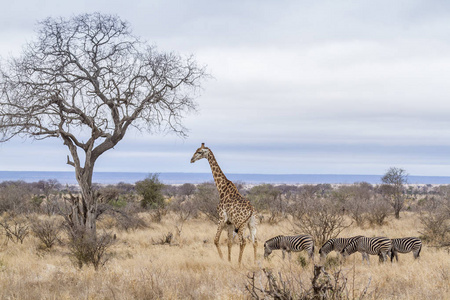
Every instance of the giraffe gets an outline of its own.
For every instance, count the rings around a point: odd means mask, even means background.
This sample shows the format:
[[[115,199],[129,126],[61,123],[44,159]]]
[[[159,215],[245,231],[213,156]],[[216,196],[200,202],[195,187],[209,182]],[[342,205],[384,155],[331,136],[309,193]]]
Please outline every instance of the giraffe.
[[[229,180],[226,177],[219,166],[211,150],[202,143],[200,148],[198,148],[191,159],[191,164],[203,158],[207,159],[210,165],[214,180],[220,196],[220,200],[217,208],[219,219],[217,231],[215,236],[214,243],[217,249],[219,256],[223,259],[222,252],[219,245],[220,236],[224,228],[228,226],[228,260],[231,261],[231,253],[233,229],[238,234],[240,245],[239,259],[238,261],[240,266],[243,252],[246,243],[243,234],[246,225],[250,231],[250,235],[254,250],[254,261],[256,261],[257,244],[256,235],[256,211],[248,200],[241,195],[235,185]]]

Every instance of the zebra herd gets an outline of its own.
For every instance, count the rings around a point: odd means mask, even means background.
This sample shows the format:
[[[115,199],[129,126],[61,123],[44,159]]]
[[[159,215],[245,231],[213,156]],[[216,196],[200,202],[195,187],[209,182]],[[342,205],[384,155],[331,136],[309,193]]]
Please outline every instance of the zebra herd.
[[[323,261],[330,252],[335,251],[341,254],[344,258],[356,252],[361,252],[363,261],[365,260],[369,263],[369,255],[378,255],[381,262],[387,261],[388,257],[393,261],[395,257],[398,262],[398,253],[407,253],[412,252],[415,259],[419,258],[420,252],[423,244],[419,238],[413,237],[390,239],[386,237],[373,237],[356,236],[348,238],[333,238],[325,242],[319,250],[320,260]],[[304,250],[308,252],[310,259],[314,262],[314,242],[312,236],[308,235],[287,236],[279,235],[266,241],[264,245],[264,257],[266,258],[271,254],[272,250],[282,250],[284,260],[286,251],[290,255],[291,251],[296,252]]]

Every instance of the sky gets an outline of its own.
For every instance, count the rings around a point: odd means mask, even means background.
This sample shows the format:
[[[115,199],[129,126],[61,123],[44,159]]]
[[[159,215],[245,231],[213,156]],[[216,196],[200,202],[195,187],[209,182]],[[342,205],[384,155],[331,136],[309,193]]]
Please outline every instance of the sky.
[[[203,82],[201,91],[196,99],[198,110],[185,116],[184,124],[189,130],[187,138],[165,133],[151,134],[131,132],[113,149],[101,155],[94,171],[159,172],[211,172],[206,160],[190,164],[190,158],[203,141],[212,150],[224,173],[269,174],[383,174],[391,167],[404,168],[409,175],[450,176],[450,1],[268,1],[264,0],[216,1],[207,0],[161,1],[104,1],[18,0],[2,3],[0,13],[0,56],[4,59],[18,54],[25,43],[34,39],[37,22],[48,17],[69,17],[83,13],[98,12],[117,15],[130,23],[133,33],[164,51],[172,51],[184,55],[193,54],[200,65],[204,65],[211,78]],[[58,138],[39,141],[16,139],[0,145],[0,170],[71,171],[72,167],[66,164],[67,149]]]

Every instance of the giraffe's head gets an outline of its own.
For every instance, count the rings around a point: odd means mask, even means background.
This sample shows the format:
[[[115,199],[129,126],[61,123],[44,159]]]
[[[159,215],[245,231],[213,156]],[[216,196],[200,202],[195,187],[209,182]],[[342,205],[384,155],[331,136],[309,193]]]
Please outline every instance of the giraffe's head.
[[[201,146],[201,147],[197,149],[191,159],[191,163],[193,163],[198,160],[203,158],[207,158],[210,152],[209,148],[205,147],[203,142]]]

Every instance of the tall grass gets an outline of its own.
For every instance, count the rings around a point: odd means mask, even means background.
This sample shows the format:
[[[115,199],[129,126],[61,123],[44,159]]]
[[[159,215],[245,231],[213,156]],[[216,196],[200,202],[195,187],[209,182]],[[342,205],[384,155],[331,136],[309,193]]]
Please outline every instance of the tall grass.
[[[26,238],[22,244],[5,243],[5,235],[0,236],[0,299],[248,299],[250,296],[246,289],[249,274],[261,274],[263,267],[275,274],[282,274],[283,278],[295,277],[294,288],[307,290],[311,285],[313,265],[302,266],[297,256],[303,253],[292,255],[292,259],[282,260],[280,252],[274,251],[269,260],[263,260],[263,242],[277,234],[293,234],[291,222],[283,221],[275,225],[264,223],[258,227],[259,246],[257,264],[253,263],[251,243],[246,246],[241,269],[237,263],[239,245],[233,245],[232,262],[220,259],[213,243],[217,225],[206,219],[193,219],[185,222],[182,233],[171,245],[153,243],[165,234],[176,231],[176,216],[169,214],[159,223],[151,223],[148,227],[129,231],[115,230],[118,239],[112,249],[113,255],[105,266],[96,271],[92,267],[76,268],[70,260],[66,246],[57,244],[48,251],[39,251],[39,239],[32,237]],[[350,299],[359,298],[365,290],[365,299],[450,299],[450,254],[444,250],[424,245],[420,260],[414,260],[412,253],[399,255],[399,263],[378,264],[378,257],[371,256],[371,265],[363,264],[359,254],[352,255],[345,262],[330,264],[327,270],[331,275],[338,271],[347,278],[345,295]],[[356,235],[397,237],[408,236],[418,236],[421,229],[418,214],[404,213],[399,220],[391,218],[386,226],[365,228],[349,227],[340,236]],[[221,245],[226,252],[226,234],[222,234]],[[318,259],[317,252],[321,245],[316,245],[316,263]],[[334,252],[329,257],[337,257]]]

